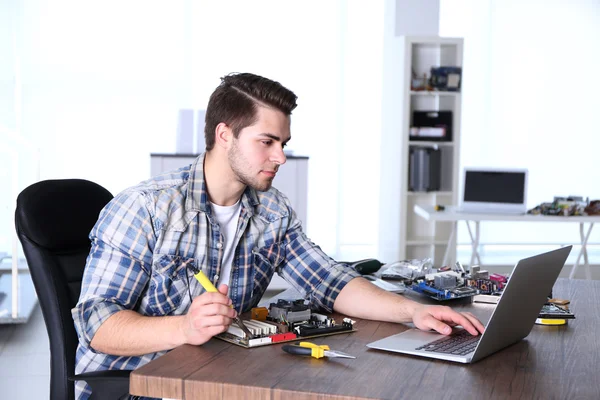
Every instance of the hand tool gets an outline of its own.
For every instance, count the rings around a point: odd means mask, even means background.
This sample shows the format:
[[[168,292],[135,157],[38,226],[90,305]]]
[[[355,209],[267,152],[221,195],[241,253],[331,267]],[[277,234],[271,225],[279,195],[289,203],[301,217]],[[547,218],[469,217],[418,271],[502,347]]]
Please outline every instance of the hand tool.
[[[355,357],[343,352],[330,349],[328,345],[319,345],[309,342],[301,342],[297,345],[285,345],[281,347],[285,352],[296,355],[304,355],[311,356],[315,358],[330,357],[355,358]]]

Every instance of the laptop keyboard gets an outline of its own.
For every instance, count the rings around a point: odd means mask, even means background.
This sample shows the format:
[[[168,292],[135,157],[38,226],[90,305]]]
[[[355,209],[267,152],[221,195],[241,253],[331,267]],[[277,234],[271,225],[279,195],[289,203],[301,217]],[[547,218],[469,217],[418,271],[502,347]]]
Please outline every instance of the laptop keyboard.
[[[442,338],[418,347],[414,350],[419,350],[444,353],[456,355],[465,355],[473,351],[477,345],[482,335],[473,336],[466,329],[456,334]]]

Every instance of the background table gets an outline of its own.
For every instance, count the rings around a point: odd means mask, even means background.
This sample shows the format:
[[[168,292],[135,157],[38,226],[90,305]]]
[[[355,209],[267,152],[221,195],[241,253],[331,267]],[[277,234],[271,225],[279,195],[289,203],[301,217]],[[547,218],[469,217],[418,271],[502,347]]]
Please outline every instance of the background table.
[[[565,326],[535,326],[527,338],[474,364],[466,365],[368,349],[365,344],[408,329],[406,325],[359,320],[356,325],[358,332],[319,338],[311,340],[354,355],[356,359],[316,359],[290,355],[282,351],[281,344],[247,349],[214,338],[203,346],[183,345],[131,373],[131,394],[160,397],[189,399],[347,399],[370,398],[399,399],[431,398],[450,399],[506,399],[510,398],[539,399],[597,399],[600,393],[598,370],[600,363],[600,346],[595,333],[600,324],[600,281],[559,279],[554,290],[555,297],[571,299],[571,306],[577,318]],[[472,311],[482,320],[487,321],[494,305],[446,303]],[[424,299],[416,295],[410,296],[416,299]]]
[[[472,213],[458,212],[454,206],[448,206],[442,211],[436,211],[433,206],[428,206],[414,205],[414,212],[421,217],[428,221],[445,221],[453,223],[452,233],[449,239],[443,261],[441,265],[448,265],[450,248],[453,241],[456,236],[458,221],[465,221],[470,235],[472,249],[470,262],[469,266],[472,266],[476,260],[481,266],[481,260],[478,252],[480,236],[480,221],[504,221],[527,222],[548,222],[575,223],[579,224],[581,249],[570,273],[570,278],[573,278],[580,263],[581,258],[583,257],[586,276],[587,279],[591,279],[591,274],[586,246],[595,222],[600,223],[600,216],[551,216],[541,215],[519,214],[481,213]],[[471,220],[474,224],[474,233],[469,223]],[[585,230],[585,224],[589,225]]]

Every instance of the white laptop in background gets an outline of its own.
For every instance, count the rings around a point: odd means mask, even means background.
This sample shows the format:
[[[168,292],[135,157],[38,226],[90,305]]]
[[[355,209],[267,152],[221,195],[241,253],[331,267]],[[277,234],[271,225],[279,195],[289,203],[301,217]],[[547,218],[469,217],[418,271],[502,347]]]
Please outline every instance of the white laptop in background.
[[[497,305],[482,335],[472,336],[465,330],[461,329],[449,336],[413,329],[367,344],[369,348],[463,363],[473,363],[526,337],[532,329],[541,309],[544,304],[570,253],[572,246],[566,246],[553,251],[520,260],[514,268]]]
[[[513,169],[466,167],[463,173],[463,179],[462,194],[457,211],[465,213],[478,213],[525,214],[527,210],[527,199],[528,169]]]

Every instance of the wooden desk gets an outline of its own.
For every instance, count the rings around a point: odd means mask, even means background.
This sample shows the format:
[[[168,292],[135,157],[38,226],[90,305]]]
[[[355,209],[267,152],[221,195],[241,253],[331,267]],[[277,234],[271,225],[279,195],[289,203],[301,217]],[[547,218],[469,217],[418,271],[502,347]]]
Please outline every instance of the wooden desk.
[[[369,398],[400,399],[431,398],[460,399],[598,399],[600,395],[600,380],[597,375],[600,362],[600,347],[596,332],[600,325],[600,281],[559,279],[554,289],[554,296],[571,300],[571,307],[577,317],[564,327],[535,326],[527,338],[474,364],[468,365],[427,359],[368,349],[365,345],[370,342],[405,330],[405,325],[367,321],[357,321],[358,332],[315,339],[312,341],[355,355],[357,359],[316,359],[293,356],[283,352],[280,345],[246,349],[215,339],[202,346],[182,346],[134,371],[131,376],[131,394],[186,399],[346,399]],[[495,306],[476,303],[457,306],[473,312],[485,322]]]

